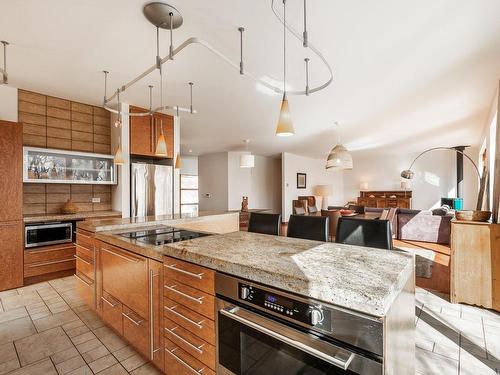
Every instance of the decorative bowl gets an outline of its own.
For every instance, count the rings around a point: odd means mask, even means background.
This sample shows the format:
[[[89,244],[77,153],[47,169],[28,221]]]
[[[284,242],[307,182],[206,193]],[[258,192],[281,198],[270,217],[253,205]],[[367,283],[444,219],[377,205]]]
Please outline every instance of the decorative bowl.
[[[340,210],[340,212],[341,216],[351,216],[355,215],[355,211],[353,210],[344,209]]]
[[[73,203],[71,199],[67,199],[69,200],[64,204],[62,208],[62,212],[65,214],[74,214],[78,212],[78,207]]]
[[[455,216],[457,220],[462,221],[470,221],[485,222],[489,221],[489,220],[491,216],[491,211],[467,210],[461,210],[455,212]]]

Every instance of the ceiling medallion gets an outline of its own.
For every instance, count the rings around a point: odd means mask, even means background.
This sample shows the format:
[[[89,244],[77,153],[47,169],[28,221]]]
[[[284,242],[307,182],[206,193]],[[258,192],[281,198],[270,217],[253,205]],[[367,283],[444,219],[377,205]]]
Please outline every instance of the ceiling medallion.
[[[189,46],[194,44],[201,45],[220,58],[243,75],[283,96],[280,117],[277,128],[277,136],[278,135],[293,135],[293,127],[288,110],[287,95],[309,95],[327,87],[333,81],[333,71],[324,57],[311,43],[307,35],[306,10],[306,0],[304,0],[304,31],[301,33],[297,31],[286,22],[284,15],[280,15],[274,6],[274,0],[271,0],[271,9],[279,21],[283,24],[284,34],[288,31],[316,56],[325,66],[330,74],[328,80],[315,87],[309,87],[309,59],[306,59],[306,86],[304,90],[285,90],[285,86],[279,87],[257,77],[250,72],[244,69],[243,60],[243,34],[245,30],[242,26],[237,29],[240,34],[240,62],[236,63],[201,38],[193,37],[189,38],[175,48],[173,44],[173,31],[183,24],[182,14],[174,7],[162,2],[155,2],[147,3],[143,9],[144,16],[156,27],[157,31],[156,41],[157,45],[157,54],[155,58],[155,63],[133,79],[117,88],[109,98],[106,94],[107,74],[105,74],[105,90],[103,106],[106,110],[119,115],[138,116],[147,116],[159,111],[172,110],[178,114],[181,112],[196,113],[191,104],[189,108],[177,106],[163,105],[162,100],[160,107],[152,109],[151,105],[147,112],[139,113],[124,113],[110,106],[113,100],[117,100],[119,109],[119,96],[132,86],[154,71],[159,69],[160,75],[160,87],[162,87],[162,65],[173,60],[175,56]],[[170,30],[170,42],[168,55],[162,58],[159,54],[159,29]],[[285,130],[282,134],[278,134],[281,123]]]

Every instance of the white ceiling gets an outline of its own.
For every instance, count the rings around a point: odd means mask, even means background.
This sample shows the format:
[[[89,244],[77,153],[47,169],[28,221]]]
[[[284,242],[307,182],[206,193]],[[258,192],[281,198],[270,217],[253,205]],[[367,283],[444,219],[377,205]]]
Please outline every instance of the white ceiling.
[[[262,92],[250,78],[243,77],[225,63],[200,46],[191,46],[166,65],[166,104],[188,105],[189,91],[187,82],[193,80],[196,115],[182,115],[181,143],[184,151],[192,149],[194,154],[242,148],[242,139],[252,139],[250,150],[258,154],[273,155],[286,151],[320,158],[325,156],[337,139],[331,123],[341,121],[341,139],[350,149],[400,152],[418,151],[433,145],[475,144],[479,139],[500,74],[500,2],[496,0],[459,1],[455,0],[348,0],[317,0],[308,2],[309,39],[325,56],[334,70],[334,81],[327,89],[308,97],[289,97],[297,136],[280,139],[274,135],[281,97]],[[155,62],[155,30],[142,15],[143,0],[1,0],[0,5],[0,38],[12,42],[7,55],[11,85],[97,105],[101,104],[103,93],[102,69],[110,70],[110,88],[115,88],[133,78]],[[173,34],[177,45],[192,35],[204,39],[238,63],[239,58],[239,26],[245,26],[245,67],[260,77],[267,77],[280,81],[282,76],[282,56],[281,28],[270,9],[270,0],[167,0],[182,12],[185,24]],[[311,84],[317,84],[327,78],[324,67],[295,40],[289,37],[289,85],[298,90],[304,85],[303,57],[311,57]],[[123,101],[138,105],[148,106],[147,85],[159,83],[156,71],[124,94]],[[288,0],[288,20],[300,30],[302,0]],[[162,31],[162,57],[168,53],[167,31]]]

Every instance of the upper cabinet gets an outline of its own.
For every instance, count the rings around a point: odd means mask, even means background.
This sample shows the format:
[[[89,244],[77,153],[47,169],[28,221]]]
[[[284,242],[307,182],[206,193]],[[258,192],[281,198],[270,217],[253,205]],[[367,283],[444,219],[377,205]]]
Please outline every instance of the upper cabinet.
[[[41,148],[23,147],[23,182],[36,183],[60,183],[83,184],[116,184],[116,167],[113,162],[113,156],[107,155]]]
[[[173,124],[173,117],[169,115],[158,113],[156,113],[152,116],[130,116],[130,152],[132,155],[141,156],[156,157],[155,152],[157,141],[163,130],[167,145],[167,158],[173,158],[174,137]],[[135,113],[146,112],[146,110],[138,107],[130,106],[130,112]]]

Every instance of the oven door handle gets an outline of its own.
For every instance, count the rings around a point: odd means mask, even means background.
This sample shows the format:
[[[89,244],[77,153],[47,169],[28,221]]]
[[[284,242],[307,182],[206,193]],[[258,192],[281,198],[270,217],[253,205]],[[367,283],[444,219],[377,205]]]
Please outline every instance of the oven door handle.
[[[261,316],[235,306],[229,306],[218,311],[223,315],[273,338],[298,349],[346,371],[355,355],[353,352],[347,350],[326,342],[322,342],[318,345],[319,339],[314,340],[311,336]],[[328,350],[331,354],[323,352],[319,347]],[[307,344],[307,342],[312,344],[316,343],[317,348]],[[290,335],[286,335],[287,332],[294,334]],[[278,331],[286,333],[284,334],[278,332]]]

